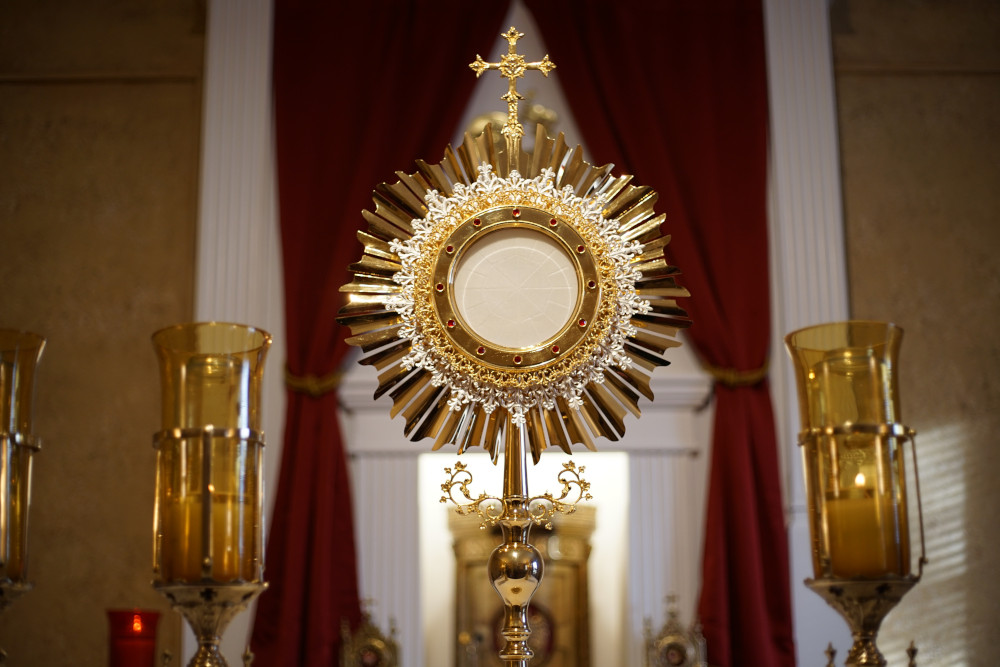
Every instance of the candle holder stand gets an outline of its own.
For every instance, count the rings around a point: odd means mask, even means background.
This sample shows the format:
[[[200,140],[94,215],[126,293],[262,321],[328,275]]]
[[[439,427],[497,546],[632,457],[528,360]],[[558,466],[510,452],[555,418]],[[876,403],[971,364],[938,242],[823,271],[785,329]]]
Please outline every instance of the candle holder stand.
[[[500,525],[503,542],[492,552],[487,564],[488,577],[505,606],[503,626],[500,633],[506,642],[497,655],[506,667],[528,667],[534,654],[528,645],[531,629],[528,620],[529,604],[542,579],[544,563],[540,553],[528,540],[531,526],[552,527],[552,517],[557,513],[568,514],[575,511],[577,501],[591,499],[589,492],[590,484],[582,478],[583,466],[578,467],[571,461],[565,464],[557,477],[563,488],[558,497],[548,493],[532,497],[527,494],[526,444],[527,432],[525,428],[509,425],[504,437],[504,492],[502,497],[487,496],[484,492],[474,498],[468,488],[473,476],[462,462],[444,470],[449,477],[442,487],[445,494],[440,501],[455,503],[457,513],[464,515],[477,514],[482,521],[482,529]],[[462,498],[455,497],[456,490]]]
[[[802,430],[798,440],[802,453],[810,524],[814,578],[804,581],[846,620],[854,639],[844,664],[848,667],[884,667],[888,663],[877,647],[877,636],[883,619],[921,578],[926,560],[923,519],[914,431],[901,423],[898,381],[898,354],[903,331],[895,325],[877,322],[853,321],[819,325],[793,332],[785,338],[796,372]],[[915,574],[911,546],[911,508],[908,490],[911,484],[916,496],[916,518],[920,539],[920,551]]]
[[[154,588],[168,599],[172,608],[184,617],[197,638],[198,649],[187,667],[223,667],[228,665],[218,648],[227,625],[267,588],[266,582],[252,582],[220,583],[208,581],[195,584],[174,584],[154,583]]]

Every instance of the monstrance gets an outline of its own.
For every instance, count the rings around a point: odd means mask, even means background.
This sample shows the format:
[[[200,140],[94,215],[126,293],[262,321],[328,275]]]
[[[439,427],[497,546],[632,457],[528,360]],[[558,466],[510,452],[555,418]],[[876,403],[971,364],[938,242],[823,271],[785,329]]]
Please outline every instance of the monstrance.
[[[668,363],[663,354],[680,343],[675,336],[691,322],[675,299],[688,296],[663,254],[670,237],[661,233],[664,216],[655,214],[656,191],[631,184],[631,175],[612,176],[611,165],[596,168],[583,160],[581,148],[569,149],[561,133],[554,141],[539,126],[532,151],[522,151],[516,82],[529,69],[546,75],[556,66],[547,57],[530,63],[515,50],[521,34],[512,26],[504,35],[510,48],[496,64],[478,57],[470,66],[478,75],[495,68],[508,82],[508,119],[497,138],[488,125],[476,138],[467,134],[458,149],[447,147],[440,164],[417,161],[417,171],[374,189],[374,211],[363,211],[369,228],[357,234],[365,249],[360,261],[350,266],[354,280],[340,289],[349,295],[338,319],[352,328],[350,343],[363,349],[361,363],[379,370],[375,399],[387,394],[392,398],[391,416],[404,414],[404,434],[415,441],[433,437],[435,450],[453,443],[460,453],[481,445],[495,460],[504,453],[504,488],[501,496],[471,495],[469,474],[462,462],[448,469],[443,501],[453,501],[461,513],[478,513],[485,526],[500,525],[504,541],[489,558],[489,576],[505,605],[504,646],[498,655],[505,665],[527,667],[531,657],[526,609],[542,575],[543,560],[527,540],[531,525],[549,525],[554,512],[572,512],[577,501],[590,497],[582,469],[569,462],[559,474],[560,494],[527,495],[527,456],[537,463],[543,450],[554,445],[569,454],[574,443],[595,451],[595,438],[619,439],[625,432],[625,414],[640,415],[640,396],[652,400],[651,371]]]

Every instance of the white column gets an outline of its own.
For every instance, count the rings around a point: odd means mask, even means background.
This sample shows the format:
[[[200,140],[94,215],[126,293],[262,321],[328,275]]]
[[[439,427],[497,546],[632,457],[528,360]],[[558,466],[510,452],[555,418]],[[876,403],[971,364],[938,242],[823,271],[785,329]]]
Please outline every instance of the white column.
[[[792,369],[783,345],[784,334],[815,323],[847,319],[848,301],[834,81],[827,0],[765,0],[771,126],[770,233],[772,300],[772,386],[776,423],[784,460],[792,571],[791,577],[797,647],[800,664],[820,664],[827,643],[849,644],[846,626],[839,616],[801,582],[812,574],[812,570],[801,460],[796,442],[799,422]]]
[[[204,97],[195,311],[196,320],[232,321],[257,326],[271,333],[274,340],[265,365],[262,424],[266,439],[265,460],[266,515],[270,518],[270,497],[276,481],[280,458],[284,408],[283,371],[285,353],[281,265],[278,239],[271,120],[270,68],[271,54],[271,0],[211,0],[208,4]],[[224,635],[221,649],[230,665],[242,664],[241,656],[249,640],[252,609],[237,616]],[[192,633],[185,631],[181,664],[187,664],[197,647]]]

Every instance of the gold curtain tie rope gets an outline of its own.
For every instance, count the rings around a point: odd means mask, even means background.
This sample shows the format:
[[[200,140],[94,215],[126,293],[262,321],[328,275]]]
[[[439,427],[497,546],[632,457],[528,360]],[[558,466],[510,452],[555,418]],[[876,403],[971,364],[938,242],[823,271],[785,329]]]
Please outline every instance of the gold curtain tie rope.
[[[343,370],[336,370],[326,375],[319,377],[314,375],[296,376],[286,366],[285,371],[285,383],[288,388],[294,391],[307,394],[312,397],[319,397],[337,389],[341,381],[343,374]]]
[[[769,360],[767,360],[761,368],[744,371],[731,368],[725,368],[713,366],[703,361],[701,363],[703,369],[712,377],[714,381],[728,387],[739,387],[754,386],[760,383],[767,377],[769,370]]]

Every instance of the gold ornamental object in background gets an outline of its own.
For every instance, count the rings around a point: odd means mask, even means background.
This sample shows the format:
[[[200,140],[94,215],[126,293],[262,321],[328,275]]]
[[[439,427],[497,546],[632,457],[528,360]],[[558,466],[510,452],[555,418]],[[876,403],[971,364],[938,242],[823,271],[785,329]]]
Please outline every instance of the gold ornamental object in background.
[[[845,665],[883,666],[887,663],[875,644],[882,619],[919,580],[926,560],[913,430],[901,424],[898,382],[898,354],[903,331],[891,323],[853,321],[824,324],[796,331],[785,338],[795,369],[802,426],[799,441],[803,454],[815,578],[805,582],[847,620],[854,638]],[[910,498],[905,459],[906,443],[910,444],[913,486],[915,491],[921,551],[917,561],[918,573],[913,573],[910,538]]]
[[[33,433],[34,374],[45,345],[45,339],[33,333],[0,328],[0,545],[0,611],[4,610],[16,599],[31,589],[28,579],[28,525],[33,455],[40,449],[40,442]]]
[[[446,148],[442,163],[417,162],[417,171],[374,189],[374,211],[363,211],[369,228],[357,234],[365,249],[360,261],[349,267],[355,278],[341,289],[348,297],[338,319],[352,328],[349,342],[365,352],[361,362],[380,371],[375,397],[392,397],[391,416],[404,415],[403,433],[415,441],[432,437],[434,450],[453,443],[460,453],[480,445],[496,460],[505,453],[503,497],[471,496],[460,463],[442,488],[464,513],[479,513],[486,525],[500,525],[504,540],[489,562],[490,578],[507,607],[500,656],[505,665],[526,667],[532,655],[528,645],[527,606],[542,575],[542,558],[528,542],[530,526],[548,524],[554,512],[571,512],[590,487],[571,462],[561,476],[562,494],[530,497],[527,492],[527,455],[537,462],[544,449],[555,445],[568,454],[573,443],[595,450],[595,438],[619,439],[625,432],[625,414],[639,415],[639,397],[653,398],[649,378],[690,321],[675,299],[688,296],[663,254],[670,239],[659,230],[665,216],[653,213],[657,195],[650,187],[630,185],[631,176],[611,176],[611,165],[596,168],[583,160],[581,148],[570,149],[561,134],[553,141],[539,127],[531,153],[522,151],[516,80],[532,69],[547,75],[555,66],[547,57],[531,63],[515,51],[521,34],[513,27],[504,34],[510,48],[497,64],[478,57],[470,66],[478,75],[495,68],[509,81],[507,121],[497,138],[489,126],[477,137],[466,136],[459,149]]]
[[[188,667],[223,667],[227,664],[218,647],[223,633],[229,622],[268,586],[263,580],[263,435],[260,430],[260,400],[264,358],[272,340],[268,332],[238,324],[196,323],[173,326],[155,333],[153,340],[160,365],[162,392],[162,430],[153,436],[157,457],[154,521],[154,588],[170,600],[172,607],[186,618],[200,644]]]

